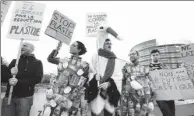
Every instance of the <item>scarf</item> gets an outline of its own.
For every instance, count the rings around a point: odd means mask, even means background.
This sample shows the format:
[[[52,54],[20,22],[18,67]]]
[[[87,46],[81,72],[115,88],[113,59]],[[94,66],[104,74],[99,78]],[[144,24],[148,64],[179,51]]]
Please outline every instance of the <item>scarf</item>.
[[[107,58],[108,60],[104,74],[103,79],[102,77],[101,83],[105,82],[106,80],[110,78],[113,74],[115,66],[115,62],[116,56],[113,52],[100,48],[98,51],[98,54],[99,56]]]

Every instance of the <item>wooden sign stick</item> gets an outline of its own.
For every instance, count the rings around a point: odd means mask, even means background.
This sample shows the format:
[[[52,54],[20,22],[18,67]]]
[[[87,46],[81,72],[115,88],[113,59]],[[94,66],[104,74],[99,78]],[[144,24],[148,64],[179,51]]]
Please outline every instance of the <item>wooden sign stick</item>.
[[[18,65],[21,53],[22,44],[24,39],[21,39],[19,47],[19,49],[16,61],[15,67],[18,67]],[[10,105],[12,97],[13,87],[12,85],[10,88],[8,100],[8,105]],[[14,74],[12,78],[15,78],[17,76],[15,75]]]

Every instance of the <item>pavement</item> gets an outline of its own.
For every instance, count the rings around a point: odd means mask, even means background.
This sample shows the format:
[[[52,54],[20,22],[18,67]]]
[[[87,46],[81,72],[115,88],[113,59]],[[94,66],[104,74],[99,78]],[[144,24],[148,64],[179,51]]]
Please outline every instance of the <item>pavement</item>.
[[[40,116],[37,114],[41,113],[39,112],[42,111],[43,107],[44,102],[45,104],[45,90],[37,90],[39,91],[35,93],[34,96],[34,101],[31,111],[30,116]],[[189,103],[191,104],[177,105],[176,106],[176,116],[194,116],[194,103]],[[156,105],[154,112],[155,116],[162,116],[162,115],[159,108]],[[1,94],[1,99],[3,96],[3,94]]]
[[[190,104],[178,105],[176,105],[176,115],[174,116],[194,116],[194,103]],[[154,111],[155,116],[162,116],[162,115],[159,108],[157,106]]]

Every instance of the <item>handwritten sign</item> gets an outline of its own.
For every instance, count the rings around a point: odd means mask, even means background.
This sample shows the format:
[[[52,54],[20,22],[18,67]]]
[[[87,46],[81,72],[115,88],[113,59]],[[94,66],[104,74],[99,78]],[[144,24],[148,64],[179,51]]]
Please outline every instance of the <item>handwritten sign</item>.
[[[97,36],[99,26],[100,26],[107,23],[107,14],[105,13],[88,13],[86,16],[86,35],[89,37],[93,37]]]
[[[17,1],[14,8],[11,20],[11,24],[9,29],[8,36],[9,38],[16,39],[34,40],[38,40],[40,35],[42,21],[43,19],[43,15],[45,7],[45,6],[46,5],[37,3],[29,2],[25,2]]]
[[[194,86],[190,79],[189,78],[187,72],[185,68],[176,68],[178,69],[174,69],[168,70],[167,69],[151,71],[150,74],[151,77],[153,81],[154,86],[156,90],[157,97],[155,98],[158,100],[170,100],[187,99],[193,99],[194,97]]]
[[[3,22],[7,13],[11,3],[11,1],[1,1],[1,26]]]
[[[60,13],[59,11],[55,10],[53,14],[50,22],[45,32],[46,35],[50,36],[67,44],[68,45],[70,44],[72,37],[76,24],[73,20],[70,19],[66,16]]]
[[[185,67],[187,71],[189,76],[193,83],[194,85],[194,43],[187,45],[185,45],[180,47],[181,51],[180,49],[181,53],[182,59],[184,66]]]

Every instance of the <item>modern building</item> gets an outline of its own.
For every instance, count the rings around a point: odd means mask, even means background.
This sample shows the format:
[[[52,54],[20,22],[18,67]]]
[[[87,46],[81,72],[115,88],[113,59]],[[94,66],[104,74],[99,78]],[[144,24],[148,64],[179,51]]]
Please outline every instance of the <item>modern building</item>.
[[[141,65],[148,66],[151,61],[150,54],[150,52],[154,49],[158,49],[160,52],[160,56],[161,62],[165,64],[165,65],[169,67],[167,68],[173,68],[171,69],[177,68],[181,65],[182,61],[181,62],[180,46],[185,45],[183,44],[173,44],[159,45],[157,44],[156,39],[151,40],[147,41],[146,41],[139,44],[133,47],[132,49],[134,49],[138,51],[140,55],[139,61]]]

